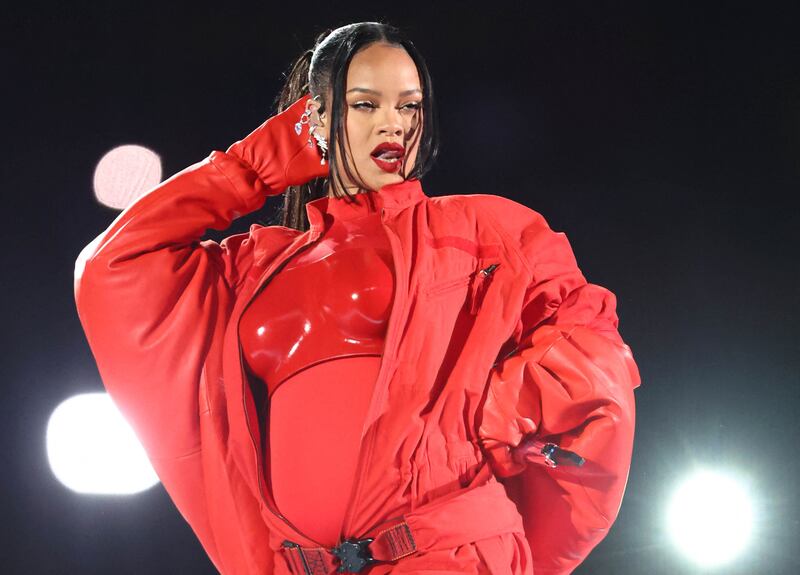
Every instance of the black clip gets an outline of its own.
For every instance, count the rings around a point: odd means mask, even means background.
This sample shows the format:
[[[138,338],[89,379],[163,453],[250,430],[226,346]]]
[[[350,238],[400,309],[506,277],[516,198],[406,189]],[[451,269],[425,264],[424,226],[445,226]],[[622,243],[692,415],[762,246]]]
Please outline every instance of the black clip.
[[[365,567],[377,561],[372,556],[368,546],[375,538],[368,538],[366,539],[353,539],[345,540],[337,546],[331,549],[331,553],[340,559],[341,564],[337,568],[338,573],[348,572],[353,573],[359,572]]]
[[[552,443],[546,443],[540,452],[544,455],[546,461],[549,466],[554,468],[562,464],[581,467],[585,462],[585,459],[576,453],[559,447]]]

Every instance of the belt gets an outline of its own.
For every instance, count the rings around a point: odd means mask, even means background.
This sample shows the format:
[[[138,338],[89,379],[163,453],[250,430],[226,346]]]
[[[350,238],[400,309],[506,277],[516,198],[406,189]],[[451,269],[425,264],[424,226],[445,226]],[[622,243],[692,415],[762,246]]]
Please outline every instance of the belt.
[[[385,522],[362,538],[347,539],[335,547],[305,547],[288,540],[283,541],[281,549],[285,554],[294,575],[333,575],[337,573],[356,573],[378,562],[392,562],[418,552],[452,548],[475,541],[507,533],[524,533],[522,518],[513,502],[507,495],[502,484],[496,481],[488,482],[492,475],[491,467],[485,462],[469,487],[453,492],[422,505],[392,522]]]

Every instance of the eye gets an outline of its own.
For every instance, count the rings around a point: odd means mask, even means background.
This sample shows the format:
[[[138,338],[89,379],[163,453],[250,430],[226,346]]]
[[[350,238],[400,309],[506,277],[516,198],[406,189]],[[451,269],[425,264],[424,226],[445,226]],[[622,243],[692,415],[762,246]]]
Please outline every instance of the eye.
[[[374,104],[371,102],[365,101],[361,101],[355,103],[351,105],[352,108],[357,109],[368,109],[375,108]]]
[[[355,109],[376,109],[377,107],[374,103],[367,101],[354,102],[356,103],[351,104],[351,107]],[[400,107],[401,110],[405,111],[409,110],[414,111],[421,109],[421,102],[412,102]]]

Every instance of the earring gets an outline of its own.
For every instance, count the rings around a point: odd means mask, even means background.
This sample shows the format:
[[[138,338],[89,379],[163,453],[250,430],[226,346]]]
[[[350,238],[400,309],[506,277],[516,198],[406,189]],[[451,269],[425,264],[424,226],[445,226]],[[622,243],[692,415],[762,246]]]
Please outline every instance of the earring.
[[[328,148],[326,139],[322,135],[315,133],[317,125],[310,125],[309,130],[309,136],[307,141],[308,147],[313,147],[312,135],[316,140],[322,156],[320,164],[324,165]],[[310,109],[306,109],[301,116],[299,121],[295,124],[294,128],[297,135],[301,135],[303,125],[310,123],[310,118],[312,113]],[[315,100],[319,98],[319,96],[315,96]]]
[[[320,164],[324,166],[328,148],[326,139],[320,134],[315,133],[317,132],[312,132],[313,137],[317,140],[317,144],[320,149],[322,156]],[[316,128],[316,126],[313,127]]]
[[[300,135],[303,125],[309,123],[310,117],[312,113],[310,109],[306,109],[301,116],[299,121],[295,124],[294,128],[297,135]],[[321,97],[318,95],[311,98],[315,101],[318,101]],[[313,130],[313,125],[311,129]]]

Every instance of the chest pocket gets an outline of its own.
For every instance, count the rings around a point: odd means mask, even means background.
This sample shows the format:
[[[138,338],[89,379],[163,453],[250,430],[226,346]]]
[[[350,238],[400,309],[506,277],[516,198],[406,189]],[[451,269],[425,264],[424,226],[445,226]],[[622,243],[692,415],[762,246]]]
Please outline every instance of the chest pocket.
[[[496,269],[501,265],[501,244],[479,244],[469,239],[456,236],[427,237],[426,242],[433,255],[430,267],[433,278],[431,282],[420,286],[420,296],[427,301],[437,301],[443,298],[465,302],[470,313],[475,314],[480,307],[483,297]],[[446,277],[435,277],[441,273]]]
[[[499,257],[489,257],[487,258],[479,258],[474,268],[467,272],[421,287],[420,292],[421,296],[427,300],[437,300],[441,298],[460,298],[464,300],[469,313],[474,314],[479,310],[486,292],[494,276],[494,272],[500,267],[501,263]]]
[[[469,283],[474,274],[474,270],[469,272],[430,284],[422,287],[420,291],[423,296],[427,299],[434,299],[441,297],[458,290]]]

